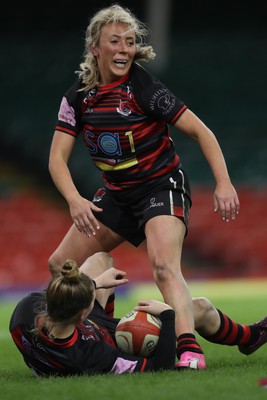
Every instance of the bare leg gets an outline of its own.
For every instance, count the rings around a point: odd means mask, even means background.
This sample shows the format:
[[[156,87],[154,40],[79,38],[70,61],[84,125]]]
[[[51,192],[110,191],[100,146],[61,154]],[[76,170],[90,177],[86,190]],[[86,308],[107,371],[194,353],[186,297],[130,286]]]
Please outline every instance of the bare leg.
[[[195,328],[197,332],[201,335],[206,336],[210,336],[215,334],[218,330],[220,326],[220,317],[218,311],[208,299],[203,297],[199,297],[197,298],[193,298],[193,306],[194,314]]]
[[[172,216],[157,216],[147,222],[145,229],[147,240],[147,246],[149,258],[153,268],[154,279],[161,292],[166,303],[172,306],[176,313],[176,334],[178,336],[184,333],[190,333],[194,334],[194,329],[193,308],[192,299],[187,285],[183,277],[181,270],[181,257],[183,241],[185,233],[185,226],[181,220]]]
[[[80,270],[87,275],[94,279],[108,269],[114,267],[114,261],[112,257],[108,254],[104,252],[98,252],[86,259],[84,263],[80,266]],[[103,308],[105,308],[108,299],[111,294],[114,293],[114,287],[109,289],[100,289],[96,290],[96,298]]]
[[[60,272],[62,264],[66,259],[74,259],[79,266],[89,257],[98,252],[109,252],[122,243],[125,240],[104,225],[100,223],[100,227],[95,236],[88,237],[80,233],[78,229],[73,224],[60,244],[50,257],[48,262],[50,271],[52,276],[56,276]]]
[[[249,355],[256,351],[267,342],[267,317],[265,317],[260,321],[251,325],[241,324],[230,318],[220,310],[216,309],[208,299],[204,298],[194,298],[193,300],[196,329],[201,336],[210,342],[222,345],[233,346],[238,346],[238,349],[242,354]]]

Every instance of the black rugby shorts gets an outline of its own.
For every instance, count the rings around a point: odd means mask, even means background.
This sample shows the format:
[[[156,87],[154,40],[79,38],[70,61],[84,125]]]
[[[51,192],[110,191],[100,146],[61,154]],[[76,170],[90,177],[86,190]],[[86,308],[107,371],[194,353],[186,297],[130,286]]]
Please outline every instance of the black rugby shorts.
[[[166,181],[154,190],[149,193],[138,198],[135,195],[135,201],[126,203],[118,203],[118,196],[114,199],[111,191],[105,188],[100,189],[94,194],[93,203],[104,210],[100,213],[95,213],[95,216],[98,220],[132,244],[137,247],[145,240],[144,227],[147,221],[156,216],[163,215],[172,215],[181,219],[184,223],[186,227],[186,234],[188,225],[189,211],[191,206],[190,189],[187,179],[182,181],[184,183],[177,185],[177,181],[172,177],[170,177],[166,186]]]

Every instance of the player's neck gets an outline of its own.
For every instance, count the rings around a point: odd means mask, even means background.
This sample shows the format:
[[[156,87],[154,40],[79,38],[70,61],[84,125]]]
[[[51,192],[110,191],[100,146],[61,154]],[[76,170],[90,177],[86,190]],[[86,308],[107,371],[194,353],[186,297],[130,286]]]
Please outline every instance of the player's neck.
[[[66,326],[59,325],[47,326],[46,328],[48,333],[51,338],[56,339],[65,339],[72,335],[75,329],[75,325],[71,324]]]

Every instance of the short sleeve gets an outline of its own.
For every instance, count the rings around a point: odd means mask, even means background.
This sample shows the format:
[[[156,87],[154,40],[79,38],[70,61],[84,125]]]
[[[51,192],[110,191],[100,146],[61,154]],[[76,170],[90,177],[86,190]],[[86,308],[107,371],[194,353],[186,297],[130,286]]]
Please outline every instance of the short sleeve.
[[[75,137],[79,134],[81,124],[80,120],[81,112],[81,107],[83,92],[79,91],[80,87],[80,81],[77,81],[65,94],[62,98],[61,103],[59,108],[57,124],[55,129],[71,135]]]
[[[161,119],[171,124],[173,124],[186,109],[186,105],[176,96],[160,81],[140,66],[135,63],[133,71],[133,88],[136,99],[143,112],[152,117],[157,119]]]

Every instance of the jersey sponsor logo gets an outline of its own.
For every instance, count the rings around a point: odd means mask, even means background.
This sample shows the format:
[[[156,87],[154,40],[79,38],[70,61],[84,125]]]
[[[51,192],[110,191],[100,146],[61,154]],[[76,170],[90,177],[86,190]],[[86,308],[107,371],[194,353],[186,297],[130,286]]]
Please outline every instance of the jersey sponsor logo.
[[[96,136],[90,131],[86,131],[84,135],[85,140],[91,155],[97,154],[98,150],[98,146],[102,152],[107,155],[117,155],[121,156],[122,152],[118,133],[114,133],[104,132],[100,134],[97,140],[97,144],[96,144],[91,140]]]
[[[162,115],[168,115],[173,109],[175,105],[175,97],[171,95],[169,91],[166,89],[158,89],[153,95],[150,101],[149,106],[151,111],[162,109]]]
[[[83,322],[85,323],[79,325],[79,330],[81,334],[81,339],[84,341],[92,340],[97,341],[99,341],[101,337],[101,333],[100,333],[98,328],[96,324],[94,324],[91,320],[87,320]]]
[[[35,349],[31,343],[24,337],[26,336],[22,336],[21,339],[22,344],[25,350],[28,354],[30,356],[38,360],[44,364],[49,365],[51,364],[41,355]],[[41,349],[41,350],[46,352],[46,351],[42,345],[38,346],[38,341],[36,347]]]
[[[164,110],[168,109],[170,102],[170,97],[167,93],[165,96],[161,96],[158,101],[158,107],[163,109]]]
[[[71,125],[71,126],[75,126],[76,125],[75,112],[73,108],[73,107],[70,106],[66,98],[67,97],[63,97],[60,107],[58,115],[58,120]]]
[[[120,159],[113,159],[98,161],[97,159],[93,158],[95,164],[100,170],[105,171],[114,171],[123,170],[134,166],[138,164],[138,162],[136,158],[133,158],[121,161]],[[106,163],[108,162],[112,164],[110,164]]]
[[[135,157],[123,156],[122,151],[122,147],[120,141],[120,133],[103,132],[98,136],[89,130],[84,132],[84,139],[95,164],[99,169],[103,171],[120,170],[126,169],[138,164],[137,158]],[[135,153],[135,149],[133,135],[132,131],[128,131],[121,135],[122,139],[127,138],[128,146],[131,153]],[[100,150],[104,155],[97,156],[99,151]]]

